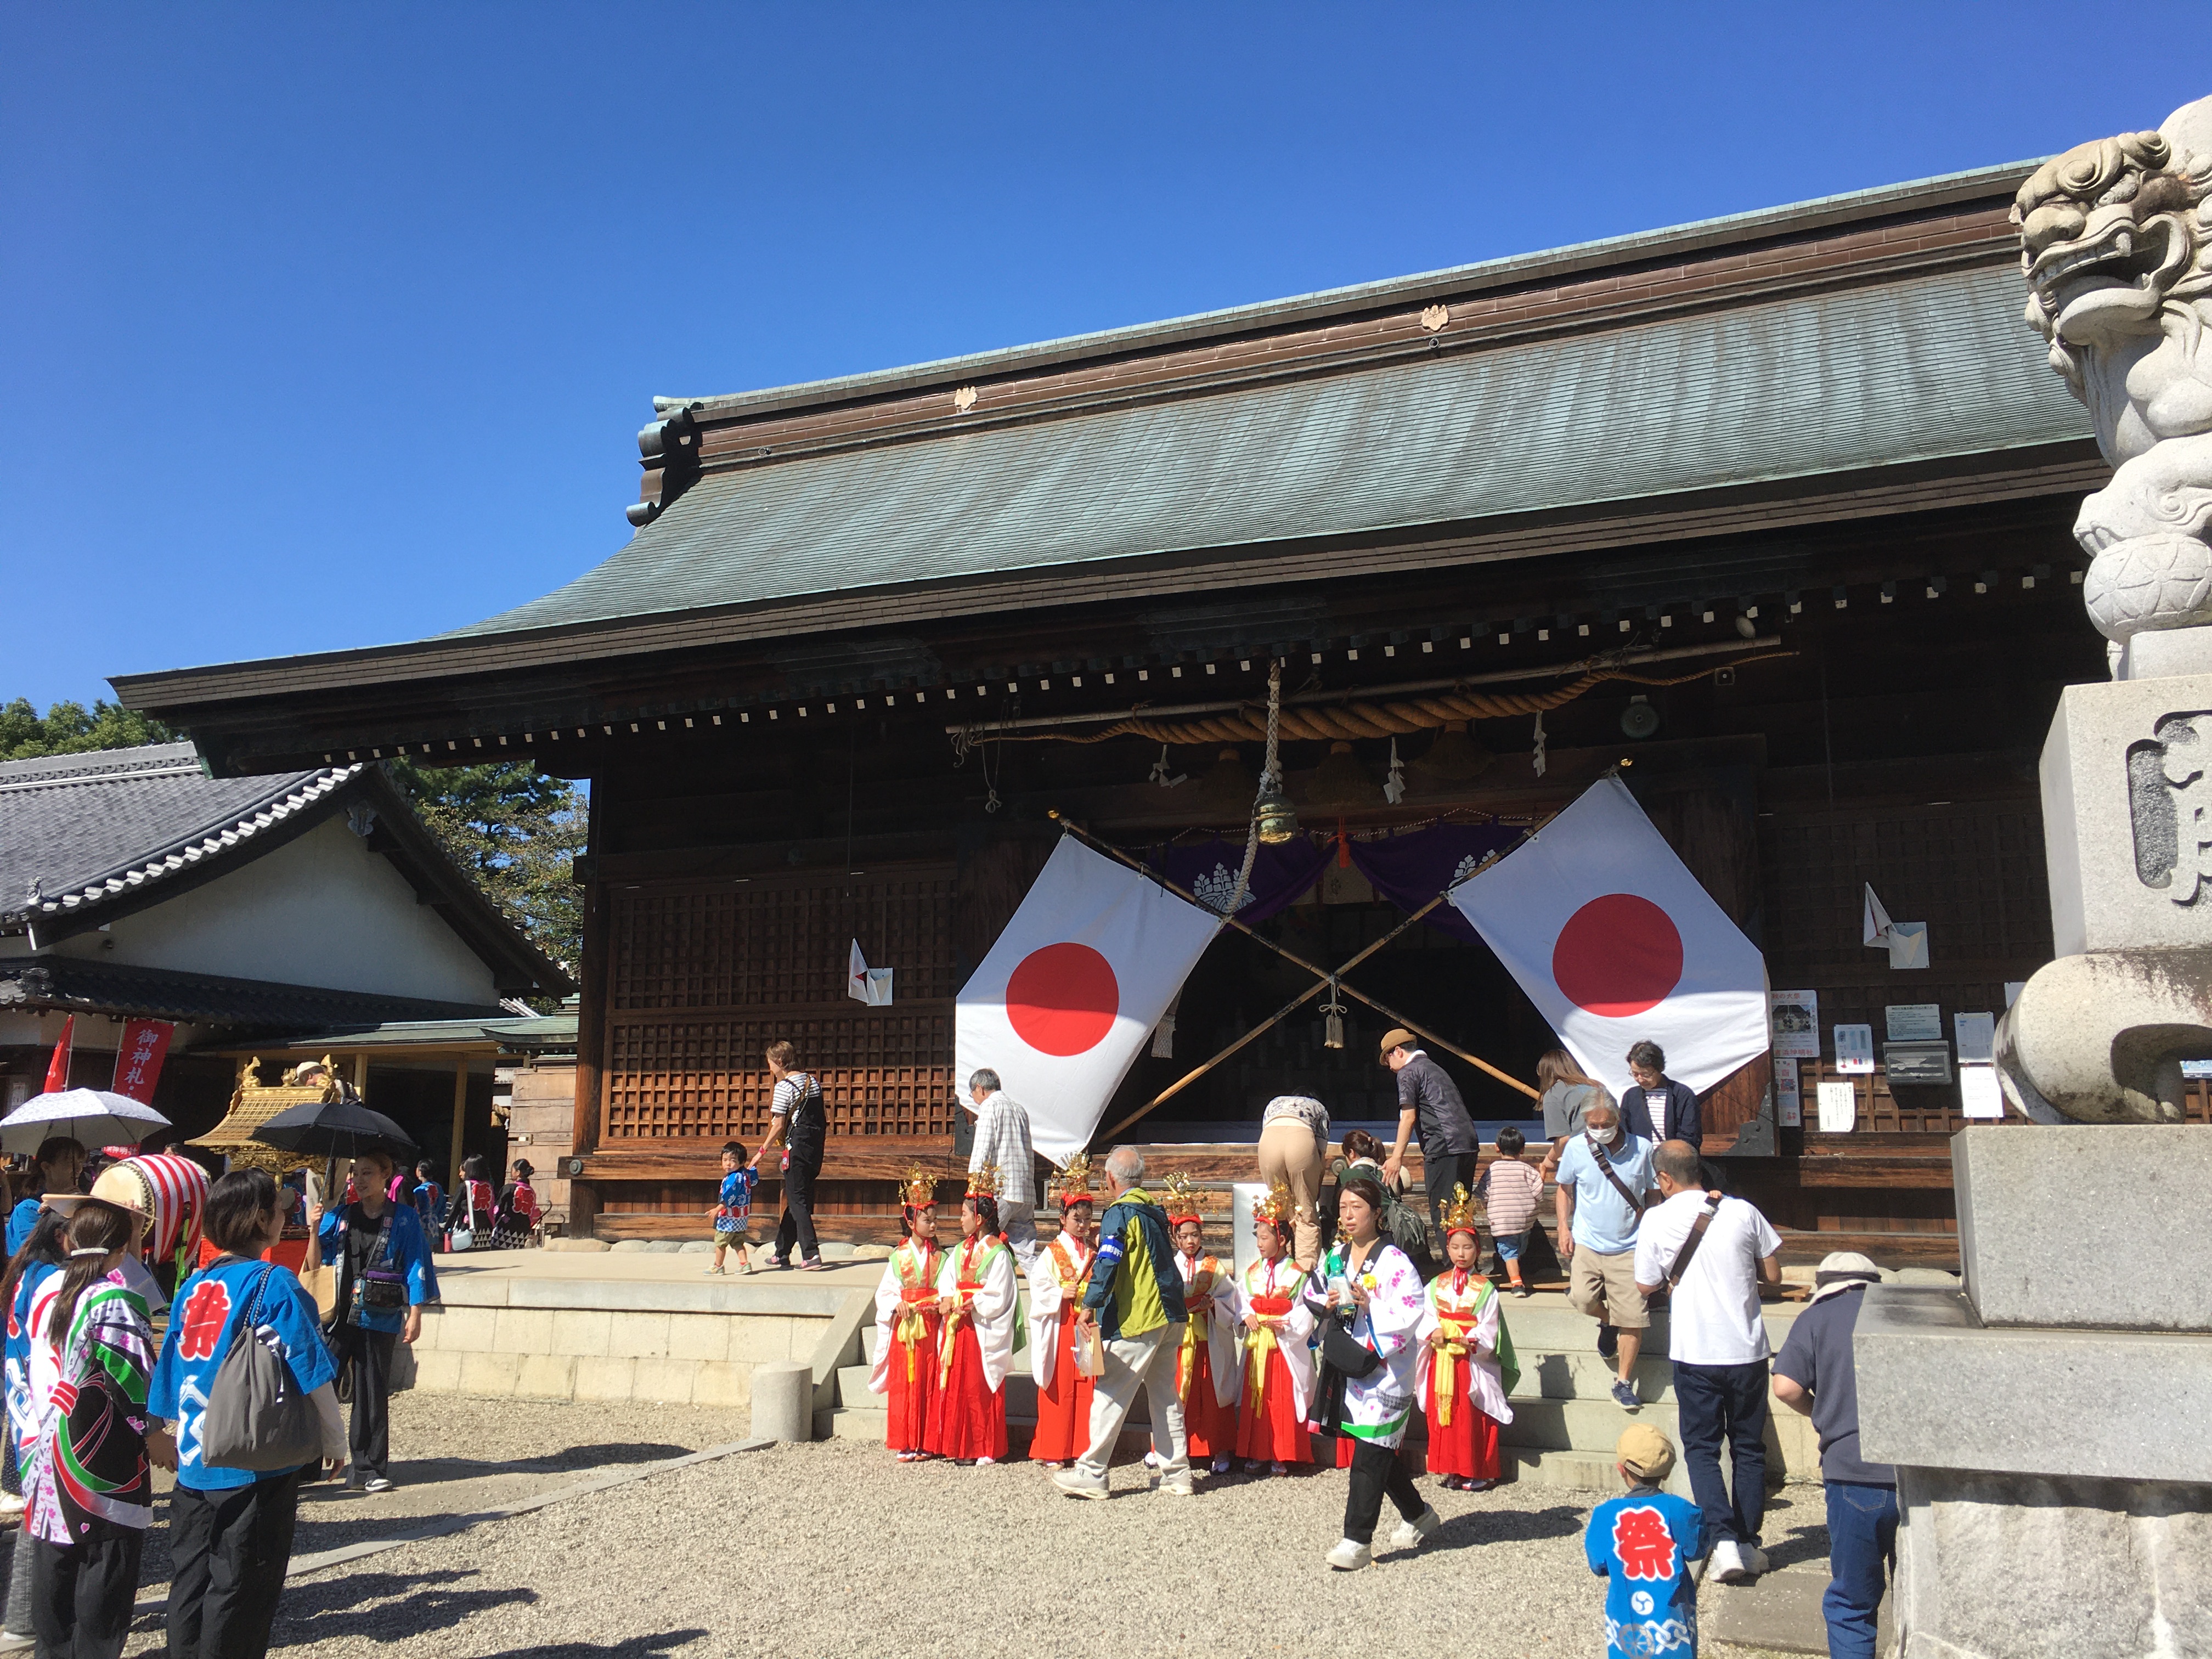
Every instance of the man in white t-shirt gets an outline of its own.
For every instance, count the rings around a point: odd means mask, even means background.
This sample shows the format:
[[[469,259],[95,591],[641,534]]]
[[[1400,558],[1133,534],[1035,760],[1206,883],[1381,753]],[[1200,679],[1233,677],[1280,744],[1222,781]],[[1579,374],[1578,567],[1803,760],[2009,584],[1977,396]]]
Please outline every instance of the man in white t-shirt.
[[[1721,1583],[1735,1582],[1765,1571],[1766,1558],[1758,1547],[1764,1501],[1770,1347],[1759,1308],[1759,1285],[1780,1283],[1779,1237],[1750,1203],[1702,1189],[1698,1152],[1686,1141],[1671,1139],[1656,1148],[1652,1164],[1662,1201],[1644,1212],[1634,1249],[1637,1288],[1650,1297],[1671,1283],[1669,1345],[1684,1462],[1712,1545],[1708,1571]],[[1723,1439],[1728,1443],[1732,1465],[1734,1498],[1720,1463]]]

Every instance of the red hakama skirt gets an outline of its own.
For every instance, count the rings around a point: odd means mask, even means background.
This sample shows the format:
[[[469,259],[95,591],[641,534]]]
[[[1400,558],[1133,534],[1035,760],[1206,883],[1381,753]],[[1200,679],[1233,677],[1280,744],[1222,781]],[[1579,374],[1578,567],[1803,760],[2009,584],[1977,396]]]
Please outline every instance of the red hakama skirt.
[[[1064,1316],[1058,1322],[1052,1385],[1037,1392],[1036,1420],[1029,1455],[1042,1462],[1066,1462],[1079,1457],[1088,1447],[1089,1419],[1096,1379],[1079,1374],[1075,1363],[1075,1321]]]
[[[953,1332],[949,1364],[933,1404],[925,1449],[949,1459],[1006,1458],[1008,1450],[1004,1391],[988,1389],[972,1322],[963,1320]]]
[[[893,1344],[887,1372],[888,1448],[901,1453],[924,1451],[937,1397],[939,1362],[938,1342],[939,1328],[933,1297],[921,1337],[910,1346],[898,1341],[896,1334],[904,1315],[895,1316]]]
[[[1214,1386],[1210,1346],[1202,1341],[1186,1353],[1188,1369],[1183,1395],[1188,1455],[1194,1460],[1230,1456],[1238,1438],[1236,1408],[1220,1405]]]
[[[1236,1454],[1245,1459],[1304,1464],[1312,1463],[1310,1433],[1295,1413],[1291,1376],[1279,1347],[1267,1351],[1256,1401],[1249,1358],[1246,1361],[1244,1386],[1237,1409]],[[1254,1297],[1253,1310],[1265,1317],[1279,1318],[1291,1312],[1291,1299],[1286,1297]]]
[[[1439,1420],[1443,1414],[1437,1397],[1437,1373],[1441,1368],[1432,1355],[1424,1403],[1428,1428],[1426,1462],[1429,1474],[1497,1480],[1501,1474],[1498,1422],[1473,1404],[1468,1389],[1469,1362],[1462,1358],[1454,1361],[1449,1424]]]

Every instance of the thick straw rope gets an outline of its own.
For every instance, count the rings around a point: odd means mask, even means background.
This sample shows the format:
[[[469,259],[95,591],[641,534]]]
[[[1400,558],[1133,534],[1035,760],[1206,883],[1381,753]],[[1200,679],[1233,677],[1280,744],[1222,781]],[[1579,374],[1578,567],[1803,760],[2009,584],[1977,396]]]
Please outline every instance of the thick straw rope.
[[[1282,708],[1278,717],[1279,738],[1285,739],[1347,739],[1386,738],[1437,728],[1461,720],[1492,719],[1540,713],[1563,706],[1605,682],[1616,681],[1657,688],[1682,684],[1711,674],[1710,666],[1674,678],[1656,678],[1620,670],[1596,670],[1553,690],[1537,692],[1447,692],[1385,702],[1355,701],[1335,707]],[[999,733],[981,726],[974,732],[972,741],[1057,741],[1089,744],[1133,733],[1170,745],[1257,741],[1271,738],[1269,713],[1257,708],[1243,708],[1183,720],[1158,720],[1136,714],[1087,734],[1054,732]],[[1796,653],[1771,653],[1725,665],[1738,666]]]

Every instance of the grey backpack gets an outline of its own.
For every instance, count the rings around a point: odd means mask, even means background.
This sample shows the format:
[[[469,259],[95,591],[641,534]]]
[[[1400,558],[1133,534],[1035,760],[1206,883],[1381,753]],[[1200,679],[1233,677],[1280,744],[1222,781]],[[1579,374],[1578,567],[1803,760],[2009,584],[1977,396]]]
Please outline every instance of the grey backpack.
[[[308,1395],[299,1389],[274,1331],[260,1326],[262,1297],[276,1268],[268,1266],[257,1280],[230,1346],[217,1369],[201,1427],[202,1461],[206,1466],[264,1472],[295,1469],[321,1460],[322,1429],[319,1413]]]

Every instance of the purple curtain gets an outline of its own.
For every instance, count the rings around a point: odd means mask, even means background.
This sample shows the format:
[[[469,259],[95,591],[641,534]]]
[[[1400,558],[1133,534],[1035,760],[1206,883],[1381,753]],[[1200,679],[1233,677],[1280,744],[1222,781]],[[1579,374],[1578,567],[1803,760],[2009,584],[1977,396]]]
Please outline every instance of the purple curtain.
[[[1524,827],[1498,824],[1470,825],[1444,823],[1384,839],[1349,842],[1352,860],[1381,896],[1410,914],[1434,897],[1451,882],[1470,872],[1490,854],[1518,843],[1526,833]],[[1466,943],[1480,943],[1474,929],[1455,907],[1447,903],[1429,913],[1424,921]]]
[[[1249,926],[1264,921],[1295,902],[1316,884],[1326,862],[1328,852],[1302,836],[1280,845],[1261,845],[1257,851],[1246,901],[1238,912],[1238,919]],[[1148,860],[1153,869],[1212,908],[1224,909],[1233,894],[1245,851],[1243,844],[1217,838],[1200,844],[1156,848]]]

